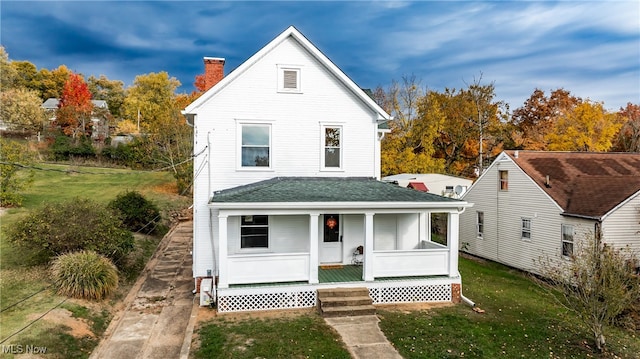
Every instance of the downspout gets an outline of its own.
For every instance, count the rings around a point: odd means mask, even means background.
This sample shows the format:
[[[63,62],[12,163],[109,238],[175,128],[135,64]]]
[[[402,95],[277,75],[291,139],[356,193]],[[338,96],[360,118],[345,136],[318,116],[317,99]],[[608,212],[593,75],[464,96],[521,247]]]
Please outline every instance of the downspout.
[[[462,294],[462,286],[461,284],[460,291],[460,297],[463,302],[473,308],[476,306],[474,302]],[[458,215],[459,213],[459,215],[465,212],[466,211],[466,207],[462,207],[462,210],[459,209]]]
[[[212,252],[213,266],[212,270],[213,280],[212,288],[216,287],[216,279],[218,276],[217,264],[217,260],[214,237],[212,219],[211,209],[208,209],[209,213],[209,226],[210,236],[212,247]],[[211,180],[212,182],[212,164],[211,137],[212,134],[210,130],[207,134],[208,158],[208,187],[207,198],[212,198],[213,194]],[[217,293],[213,300],[217,303]],[[214,293],[218,292],[214,289]]]

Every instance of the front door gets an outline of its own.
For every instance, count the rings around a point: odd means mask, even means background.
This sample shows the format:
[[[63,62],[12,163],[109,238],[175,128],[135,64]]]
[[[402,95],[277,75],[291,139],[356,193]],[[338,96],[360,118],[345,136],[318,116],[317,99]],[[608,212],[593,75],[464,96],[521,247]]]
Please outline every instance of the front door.
[[[340,216],[337,214],[325,214],[323,217],[322,227],[323,225],[323,232],[322,241],[320,245],[319,258],[320,263],[342,263],[342,236],[340,226]]]

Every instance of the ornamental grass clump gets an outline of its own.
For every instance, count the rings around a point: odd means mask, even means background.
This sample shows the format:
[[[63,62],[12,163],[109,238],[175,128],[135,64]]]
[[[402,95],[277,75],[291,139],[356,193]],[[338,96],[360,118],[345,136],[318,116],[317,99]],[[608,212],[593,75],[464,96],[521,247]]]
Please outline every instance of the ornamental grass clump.
[[[107,258],[93,251],[82,251],[78,252],[60,255],[53,261],[52,268],[54,284],[59,294],[65,295],[69,297],[96,300],[100,300],[106,297],[115,291],[118,285],[118,271],[111,261]]]

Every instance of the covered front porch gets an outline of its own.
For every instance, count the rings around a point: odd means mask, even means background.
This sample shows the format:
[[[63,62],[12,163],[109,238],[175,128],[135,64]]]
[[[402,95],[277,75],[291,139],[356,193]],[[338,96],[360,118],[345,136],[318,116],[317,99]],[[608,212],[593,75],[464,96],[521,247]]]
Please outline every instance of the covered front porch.
[[[213,238],[216,263],[215,275],[219,310],[254,310],[282,308],[284,301],[295,306],[315,306],[316,290],[322,288],[358,286],[368,288],[374,302],[441,301],[451,300],[452,285],[461,283],[458,268],[458,216],[468,206],[465,202],[403,188],[369,179],[315,179],[278,180],[215,194],[210,205],[214,225]],[[323,185],[343,186],[340,194],[324,195]],[[292,192],[305,202],[293,202],[285,199]],[[295,190],[304,181],[305,192]],[[260,303],[255,309],[252,304],[255,300]],[[284,185],[281,193],[277,185]]]

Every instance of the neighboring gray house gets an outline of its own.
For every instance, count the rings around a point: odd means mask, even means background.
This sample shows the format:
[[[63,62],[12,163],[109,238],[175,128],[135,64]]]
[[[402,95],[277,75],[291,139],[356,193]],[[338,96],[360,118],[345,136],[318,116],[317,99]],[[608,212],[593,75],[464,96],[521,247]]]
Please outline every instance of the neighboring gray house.
[[[109,126],[106,115],[109,110],[107,102],[104,100],[91,100],[94,107],[94,109],[91,120],[92,122],[92,138],[106,138],[109,133]],[[43,103],[41,107],[44,108],[49,117],[50,122],[55,120],[55,113],[58,108],[60,101],[56,98],[49,98]]]
[[[535,263],[541,256],[567,257],[573,252],[576,242],[587,235],[593,235],[600,228],[605,242],[618,248],[627,246],[640,253],[640,153],[545,152],[539,151],[504,151],[472,186],[462,199],[475,205],[461,215],[460,241],[468,253],[528,271],[536,272]]]

